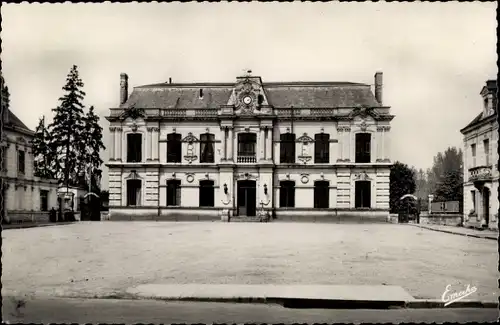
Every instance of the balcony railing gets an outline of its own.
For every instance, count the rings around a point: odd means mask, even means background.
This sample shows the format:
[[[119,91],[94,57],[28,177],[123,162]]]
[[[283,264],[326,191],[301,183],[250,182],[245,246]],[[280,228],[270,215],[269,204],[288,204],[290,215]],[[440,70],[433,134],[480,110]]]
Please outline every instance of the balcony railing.
[[[490,180],[492,176],[492,167],[490,166],[477,166],[479,167],[470,168],[469,171],[469,180],[472,181],[483,181]]]
[[[237,163],[256,163],[256,155],[254,154],[241,154],[239,153],[237,157]]]

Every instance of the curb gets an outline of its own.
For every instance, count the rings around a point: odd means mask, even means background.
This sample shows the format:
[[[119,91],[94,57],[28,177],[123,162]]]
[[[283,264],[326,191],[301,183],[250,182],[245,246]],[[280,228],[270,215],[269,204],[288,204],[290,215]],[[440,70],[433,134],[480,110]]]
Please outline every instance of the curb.
[[[38,224],[18,224],[3,225],[1,226],[2,230],[18,229],[33,228],[41,227],[60,226],[67,225],[77,223],[75,222],[66,222],[64,223],[60,222],[58,223]]]
[[[468,237],[493,240],[497,241],[499,237],[495,238],[487,235],[485,235],[467,234],[453,231],[440,229],[430,228],[432,227],[427,227],[419,225],[412,225],[419,228],[424,229],[440,232]]]
[[[141,296],[133,295],[133,297],[108,297],[114,299],[127,299],[148,300],[171,301],[198,302],[227,303],[266,304],[274,304],[293,309],[373,309],[377,310],[392,309],[433,309],[456,308],[498,308],[499,304],[495,302],[467,301],[458,301],[446,306],[444,302],[437,300],[392,301],[362,300],[309,299],[301,298],[280,298],[268,297],[264,298],[248,297],[169,297]]]

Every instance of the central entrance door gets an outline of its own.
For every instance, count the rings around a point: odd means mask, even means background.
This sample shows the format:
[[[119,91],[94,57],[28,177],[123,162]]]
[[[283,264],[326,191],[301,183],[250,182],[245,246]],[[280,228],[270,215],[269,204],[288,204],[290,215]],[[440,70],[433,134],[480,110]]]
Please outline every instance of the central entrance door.
[[[238,209],[238,216],[256,216],[256,181],[248,180],[244,180],[242,181],[238,181],[237,193]]]

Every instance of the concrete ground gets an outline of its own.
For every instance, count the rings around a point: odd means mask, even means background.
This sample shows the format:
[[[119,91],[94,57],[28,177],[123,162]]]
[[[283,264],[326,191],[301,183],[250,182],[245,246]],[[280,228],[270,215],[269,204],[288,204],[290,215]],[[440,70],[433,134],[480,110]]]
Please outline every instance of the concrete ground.
[[[68,225],[3,231],[3,263],[2,291],[4,295],[26,296],[43,295],[87,298],[125,295],[128,288],[150,283],[173,284],[313,284],[350,285],[399,285],[416,298],[440,299],[448,284],[455,291],[465,290],[468,285],[477,287],[477,291],[466,298],[473,300],[496,301],[498,296],[497,281],[497,243],[491,240],[454,235],[406,225],[387,224],[250,223],[188,222],[82,222]]]

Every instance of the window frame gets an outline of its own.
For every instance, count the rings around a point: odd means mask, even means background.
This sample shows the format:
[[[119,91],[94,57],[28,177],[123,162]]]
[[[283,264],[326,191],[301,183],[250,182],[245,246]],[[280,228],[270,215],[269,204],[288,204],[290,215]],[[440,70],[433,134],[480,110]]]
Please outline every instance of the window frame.
[[[167,135],[167,163],[181,163],[182,161],[182,135],[179,133],[173,132],[168,134]]]
[[[200,134],[200,163],[214,163],[215,161],[215,135],[211,133],[202,133],[204,134]],[[211,155],[208,153],[205,151],[211,151]],[[211,146],[211,150],[206,148],[210,148]]]
[[[296,163],[296,137],[295,133],[281,133],[280,136],[280,164],[292,164]]]
[[[127,153],[126,162],[129,163],[141,163],[143,160],[143,134],[141,133],[127,133]],[[132,142],[134,142],[134,148],[131,148]],[[138,140],[135,141],[130,141],[135,138],[136,139]]]
[[[131,207],[136,207],[141,206],[141,201],[142,185],[142,181],[137,179],[129,179],[127,180],[126,181],[126,188],[127,186],[126,193],[126,206]],[[136,184],[139,186],[134,186],[135,191],[133,195],[130,193],[132,193],[130,189],[133,188],[129,185],[132,184]],[[135,204],[131,204],[131,196],[135,197]]]
[[[40,189],[40,211],[47,212],[45,211],[49,211],[48,206],[49,202],[48,197],[49,199],[49,191],[47,190]],[[44,203],[45,200],[45,205]]]
[[[372,157],[371,149],[372,139],[372,134],[367,132],[361,132],[355,134],[355,163],[371,163]]]
[[[19,149],[18,150],[18,155],[17,168],[18,174],[26,175],[26,155],[25,150]]]
[[[314,163],[316,164],[325,163],[329,163],[330,161],[330,135],[326,133],[319,133],[315,134],[315,146],[314,151],[315,149]]]
[[[246,157],[254,157],[256,156],[257,148],[257,134],[255,133],[246,132],[244,133],[238,133],[237,143],[238,145],[237,155],[239,156]]]

